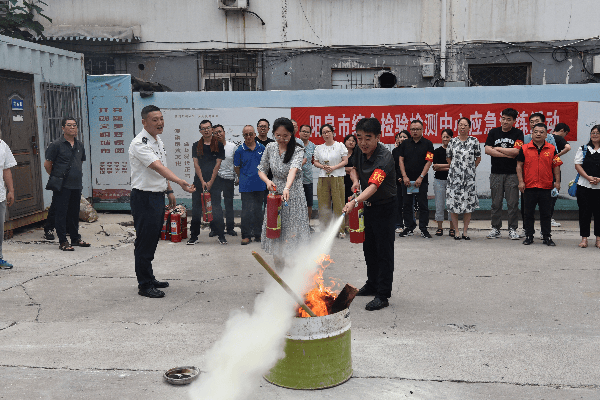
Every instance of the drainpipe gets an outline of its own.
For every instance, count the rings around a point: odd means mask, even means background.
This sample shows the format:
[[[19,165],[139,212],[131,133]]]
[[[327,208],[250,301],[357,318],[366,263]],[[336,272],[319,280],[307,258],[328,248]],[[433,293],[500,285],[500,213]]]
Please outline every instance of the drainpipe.
[[[441,0],[441,32],[440,55],[440,79],[445,81],[446,75],[446,34],[447,12],[447,0]]]

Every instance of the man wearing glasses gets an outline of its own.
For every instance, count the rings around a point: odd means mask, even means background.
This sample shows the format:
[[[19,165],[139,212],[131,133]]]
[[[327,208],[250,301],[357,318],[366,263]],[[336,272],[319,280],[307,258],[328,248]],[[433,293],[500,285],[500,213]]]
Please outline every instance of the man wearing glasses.
[[[51,177],[63,178],[60,190],[53,189],[52,207],[54,208],[55,227],[59,242],[59,249],[65,251],[74,251],[73,246],[87,247],[91,245],[82,240],[78,232],[79,220],[80,201],[82,190],[82,162],[86,160],[85,150],[83,144],[77,140],[78,130],[75,118],[66,117],[61,121],[63,135],[50,144],[45,153],[46,159],[44,163],[44,168]],[[71,244],[67,240],[67,232],[70,236]]]
[[[411,194],[415,194],[419,209],[419,227],[422,238],[432,238],[427,229],[429,218],[429,212],[427,196],[428,188],[428,172],[432,164],[434,148],[431,141],[423,137],[423,123],[419,120],[413,120],[410,125],[411,140],[406,140],[398,147],[399,161],[399,167],[402,175],[403,183],[403,213],[405,224],[405,228],[398,237],[412,236],[416,225],[414,218],[414,205],[413,198]]]
[[[257,130],[258,134],[256,138],[256,142],[262,144],[265,148],[270,143],[275,141],[275,140],[267,136],[269,131],[270,125],[269,121],[263,118],[258,120],[257,126]],[[267,198],[268,194],[268,190],[265,188],[263,202],[264,207],[266,207]],[[268,179],[271,180],[273,179],[273,174],[269,171],[267,175]]]

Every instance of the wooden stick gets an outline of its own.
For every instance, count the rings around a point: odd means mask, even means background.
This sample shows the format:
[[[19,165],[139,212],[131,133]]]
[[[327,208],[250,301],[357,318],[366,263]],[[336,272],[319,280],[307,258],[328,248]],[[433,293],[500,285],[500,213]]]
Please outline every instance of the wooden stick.
[[[252,250],[252,254],[255,258],[265,269],[283,288],[303,309],[304,311],[312,317],[317,317],[317,316],[287,284],[282,280],[279,276],[266,262],[257,252],[253,251]]]

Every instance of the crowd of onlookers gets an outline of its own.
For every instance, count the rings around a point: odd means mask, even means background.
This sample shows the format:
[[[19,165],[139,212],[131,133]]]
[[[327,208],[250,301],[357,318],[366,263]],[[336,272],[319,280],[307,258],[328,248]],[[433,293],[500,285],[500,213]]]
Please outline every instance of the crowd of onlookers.
[[[441,146],[434,149],[433,143],[423,136],[423,124],[420,120],[411,121],[409,129],[396,134],[392,153],[396,168],[397,189],[396,210],[396,233],[401,237],[413,235],[417,226],[423,238],[432,238],[428,230],[429,220],[428,191],[431,183],[435,197],[436,236],[443,236],[444,210],[448,211],[450,227],[447,234],[456,240],[470,240],[468,229],[472,214],[479,206],[476,183],[477,168],[484,153],[491,158],[490,188],[491,192],[491,230],[487,235],[488,239],[501,238],[502,206],[505,200],[508,210],[508,237],[513,240],[524,239],[524,245],[533,243],[533,221],[535,207],[540,209],[541,239],[545,245],[554,246],[550,229],[561,225],[552,218],[561,183],[561,157],[572,149],[565,137],[571,130],[565,123],[558,123],[550,135],[542,113],[533,113],[529,118],[531,134],[526,135],[514,126],[518,115],[516,110],[507,107],[502,113],[500,126],[490,130],[482,150],[479,141],[470,135],[471,121],[464,116],[457,121],[457,132],[445,128],[441,133]],[[210,157],[193,156],[196,169],[196,186],[209,189],[213,197],[215,221],[211,225],[211,235],[217,236],[222,244],[227,242],[224,234],[237,235],[233,228],[233,185],[239,181],[239,189],[242,199],[242,244],[247,244],[253,239],[260,242],[263,208],[268,191],[257,170],[264,148],[274,140],[268,137],[270,122],[262,118],[257,125],[258,137],[252,124],[243,128],[244,142],[237,148],[225,139],[223,127],[206,121],[201,122],[202,140],[212,140]],[[333,125],[325,124],[318,129],[324,144],[316,145],[310,141],[312,126],[297,124],[293,119],[295,140],[302,146],[304,153],[301,176],[309,221],[313,210],[313,166],[317,175],[316,193],[320,226],[327,226],[333,216],[340,216],[345,202],[352,196],[350,174],[353,153],[357,146],[357,137],[352,134],[337,139]],[[575,163],[579,178],[577,184],[581,240],[580,247],[586,247],[592,218],[600,207],[598,186],[598,128],[593,127],[588,144],[578,148]],[[226,229],[222,224],[221,193],[225,199]],[[347,221],[340,226],[339,237],[343,239],[348,231]],[[189,245],[197,242],[198,229],[193,227]],[[600,230],[595,228],[596,245],[600,247]],[[518,230],[519,213],[524,227]],[[199,217],[195,217],[192,227],[199,225]],[[458,225],[462,214],[462,230]],[[204,142],[206,152],[210,147]]]

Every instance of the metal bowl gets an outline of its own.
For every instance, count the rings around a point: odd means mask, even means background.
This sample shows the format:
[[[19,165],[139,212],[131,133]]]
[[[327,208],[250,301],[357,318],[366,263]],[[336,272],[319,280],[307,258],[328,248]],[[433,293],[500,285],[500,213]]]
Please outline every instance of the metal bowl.
[[[183,385],[188,384],[195,380],[199,375],[200,372],[199,369],[193,366],[184,366],[170,369],[164,373],[164,379],[169,383],[175,385]]]

